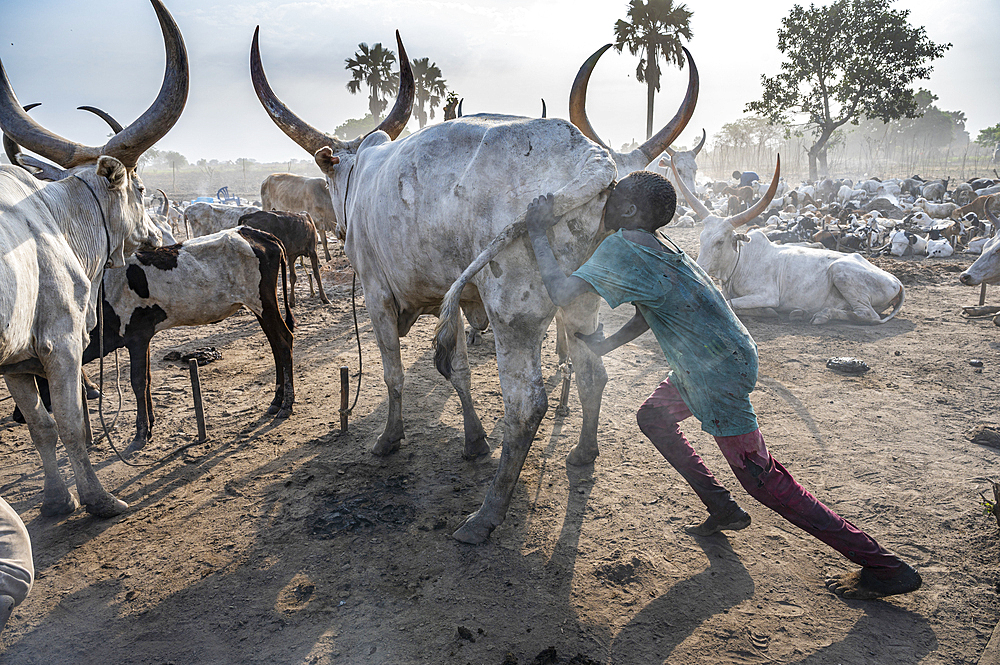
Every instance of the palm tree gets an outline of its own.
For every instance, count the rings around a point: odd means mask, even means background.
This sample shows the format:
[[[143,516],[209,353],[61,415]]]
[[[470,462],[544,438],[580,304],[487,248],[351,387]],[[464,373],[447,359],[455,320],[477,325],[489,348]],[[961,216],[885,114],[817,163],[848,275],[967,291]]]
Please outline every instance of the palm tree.
[[[419,127],[423,128],[427,123],[428,115],[425,111],[425,103],[429,108],[429,117],[433,120],[435,107],[440,106],[443,98],[447,91],[446,81],[441,76],[442,72],[435,63],[431,63],[427,57],[412,60],[412,70],[415,82],[415,95],[417,106],[415,113],[419,123]]]
[[[654,93],[660,90],[660,75],[659,58],[663,58],[667,64],[673,63],[681,68],[684,59],[680,37],[690,41],[692,34],[689,23],[692,13],[684,4],[674,5],[673,0],[630,0],[627,14],[628,20],[617,20],[615,27],[615,47],[620,53],[626,45],[633,56],[642,51],[642,56],[636,72],[638,82],[647,84],[647,140],[653,133],[653,107]]]
[[[366,43],[360,43],[359,48],[352,58],[346,60],[346,68],[352,72],[353,79],[347,83],[347,89],[354,95],[360,91],[362,82],[369,87],[369,109],[377,124],[382,120],[381,115],[388,105],[388,98],[396,93],[398,86],[398,74],[392,71],[396,58],[392,51],[384,48],[380,42],[370,48]]]

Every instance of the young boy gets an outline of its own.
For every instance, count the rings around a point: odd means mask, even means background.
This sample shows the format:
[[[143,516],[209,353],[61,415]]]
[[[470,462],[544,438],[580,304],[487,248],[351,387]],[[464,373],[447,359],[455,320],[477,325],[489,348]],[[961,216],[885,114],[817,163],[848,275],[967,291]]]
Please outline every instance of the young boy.
[[[765,447],[749,397],[757,381],[757,346],[704,270],[677,248],[663,245],[652,233],[672,219],[677,201],[673,186],[659,174],[640,170],[619,181],[609,197],[604,210],[603,228],[610,233],[584,265],[568,277],[560,271],[545,232],[554,223],[552,194],[537,198],[529,206],[525,222],[547,291],[554,303],[563,307],[585,292],[596,292],[613,308],[627,301],[635,304],[635,316],[611,337],[577,335],[601,356],[652,328],[672,371],[640,408],[637,417],[640,429],[696,492],[710,513],[702,524],[685,526],[686,532],[700,536],[746,528],[752,520],[714,476],[681,433],[679,422],[694,414],[706,432],[712,434],[741,484],[751,496],[862,567],[857,571],[826,581],[827,588],[843,597],[868,599],[914,591],[922,584],[918,573],[859,529],[829,509],[799,485]]]

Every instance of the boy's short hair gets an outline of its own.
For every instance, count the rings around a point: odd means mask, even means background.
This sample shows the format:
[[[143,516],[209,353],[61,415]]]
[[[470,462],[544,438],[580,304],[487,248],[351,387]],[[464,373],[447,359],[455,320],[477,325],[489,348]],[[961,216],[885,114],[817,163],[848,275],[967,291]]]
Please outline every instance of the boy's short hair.
[[[731,176],[735,179],[741,179],[742,175],[741,171],[735,170]]]
[[[630,174],[620,182],[618,186],[628,181],[631,189],[633,202],[648,219],[655,220],[662,220],[660,226],[667,224],[672,220],[675,212],[677,199],[675,189],[668,179],[657,173],[649,171],[637,171]]]

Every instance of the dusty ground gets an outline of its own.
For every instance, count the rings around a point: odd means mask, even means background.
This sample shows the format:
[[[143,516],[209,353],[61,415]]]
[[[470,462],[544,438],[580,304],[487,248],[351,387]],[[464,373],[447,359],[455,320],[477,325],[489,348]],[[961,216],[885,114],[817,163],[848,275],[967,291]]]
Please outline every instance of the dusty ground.
[[[367,452],[383,426],[386,405],[377,350],[365,312],[360,314],[364,369],[362,392],[346,435],[339,435],[339,366],[357,367],[347,273],[327,270],[333,306],[301,297],[295,353],[297,398],[294,417],[275,423],[263,416],[273,390],[273,365],[255,318],[241,315],[211,327],[169,331],[154,339],[154,400],[157,406],[156,441],[138,460],[149,462],[196,437],[187,368],[160,360],[167,351],[216,345],[225,358],[201,369],[211,440],[152,467],[127,468],[103,444],[91,454],[103,483],[132,508],[119,519],[97,520],[80,511],[65,520],[41,519],[41,469],[24,427],[0,422],[0,492],[24,518],[33,539],[38,580],[2,636],[0,662],[21,664],[354,663],[516,664],[543,663],[976,663],[988,643],[1000,610],[1000,541],[996,522],[983,515],[979,494],[1000,478],[1000,450],[971,443],[966,433],[976,425],[1000,420],[996,390],[1000,356],[1000,327],[960,317],[961,305],[977,304],[978,290],[960,286],[956,271],[972,258],[881,260],[904,279],[909,293],[900,317],[881,327],[826,326],[746,320],[761,350],[761,379],[753,398],[769,448],[808,489],[918,567],[926,583],[914,594],[882,601],[845,601],[824,590],[824,576],[851,568],[848,562],[743,495],[710,437],[690,421],[686,433],[753,516],[751,529],[701,540],[679,532],[681,524],[701,519],[703,507],[636,429],[634,410],[668,371],[653,338],[647,335],[606,358],[610,376],[600,423],[601,454],[593,468],[567,468],[564,459],[578,437],[581,416],[574,394],[568,418],[547,413],[526,464],[506,521],[483,546],[461,545],[449,535],[479,505],[500,456],[463,462],[459,400],[431,365],[431,318],[421,319],[404,343],[406,440],[398,454],[382,459]],[[474,398],[495,446],[501,439],[502,408],[490,333],[474,349]],[[832,356],[857,356],[873,367],[863,378],[838,375],[824,366]],[[558,400],[559,378],[551,335],[542,350],[552,407]],[[128,388],[117,435],[123,446],[131,436],[133,405]],[[678,229],[671,236],[694,253],[698,230]],[[610,331],[630,312],[604,313]],[[118,402],[108,387],[108,421]]]

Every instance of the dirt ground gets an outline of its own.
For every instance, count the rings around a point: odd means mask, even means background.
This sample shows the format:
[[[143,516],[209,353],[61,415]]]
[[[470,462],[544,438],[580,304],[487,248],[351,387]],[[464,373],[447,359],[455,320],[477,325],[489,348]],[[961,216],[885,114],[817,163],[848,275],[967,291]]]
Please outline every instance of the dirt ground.
[[[852,564],[744,495],[711,438],[690,420],[685,431],[707,462],[752,515],[752,527],[730,535],[694,539],[679,528],[704,517],[703,506],[636,428],[635,409],[668,372],[654,338],[646,335],[605,358],[610,378],[600,420],[601,455],[591,468],[569,468],[564,462],[580,431],[580,412],[574,389],[568,417],[554,415],[561,387],[552,330],[542,350],[550,407],[523,470],[505,523],[480,547],[460,544],[449,535],[480,504],[500,454],[463,462],[461,412],[457,396],[432,365],[432,317],[423,317],[404,341],[406,438],[398,453],[381,459],[368,452],[384,424],[386,401],[377,348],[364,309],[359,310],[364,374],[348,433],[339,434],[339,366],[349,365],[353,398],[358,361],[351,314],[350,275],[342,256],[324,269],[333,304],[323,307],[301,279],[295,354],[297,404],[292,418],[273,422],[263,414],[273,393],[273,363],[256,319],[246,313],[210,327],[166,331],[153,340],[154,443],[135,460],[149,463],[197,436],[187,367],[161,360],[168,351],[216,345],[224,359],[200,368],[210,440],[148,467],[126,467],[102,443],[91,453],[99,478],[132,508],[119,518],[97,520],[81,510],[62,520],[39,517],[43,474],[25,428],[9,421],[10,401],[0,426],[0,492],[23,517],[33,541],[38,581],[3,633],[0,662],[14,664],[316,663],[438,664],[857,663],[977,663],[1000,616],[1000,532],[979,502],[1000,475],[1000,450],[969,441],[972,427],[1000,421],[996,388],[1000,359],[1000,330],[987,319],[966,320],[960,307],[977,303],[979,290],[960,286],[956,276],[974,257],[880,259],[909,289],[901,315],[880,327],[745,320],[760,349],[760,381],[752,399],[770,450],[806,488],[918,568],[925,584],[917,593],[880,601],[844,601],[823,588],[825,575],[849,570]],[[495,447],[502,440],[502,405],[490,333],[471,350],[476,404]],[[834,356],[857,356],[873,368],[861,377],[838,374],[824,366]],[[124,408],[115,433],[121,447],[131,440],[135,405],[126,381]],[[109,425],[118,402],[112,361],[105,370],[105,409]],[[669,235],[696,255],[698,229],[676,229]],[[628,306],[601,314],[609,332],[632,314]]]

